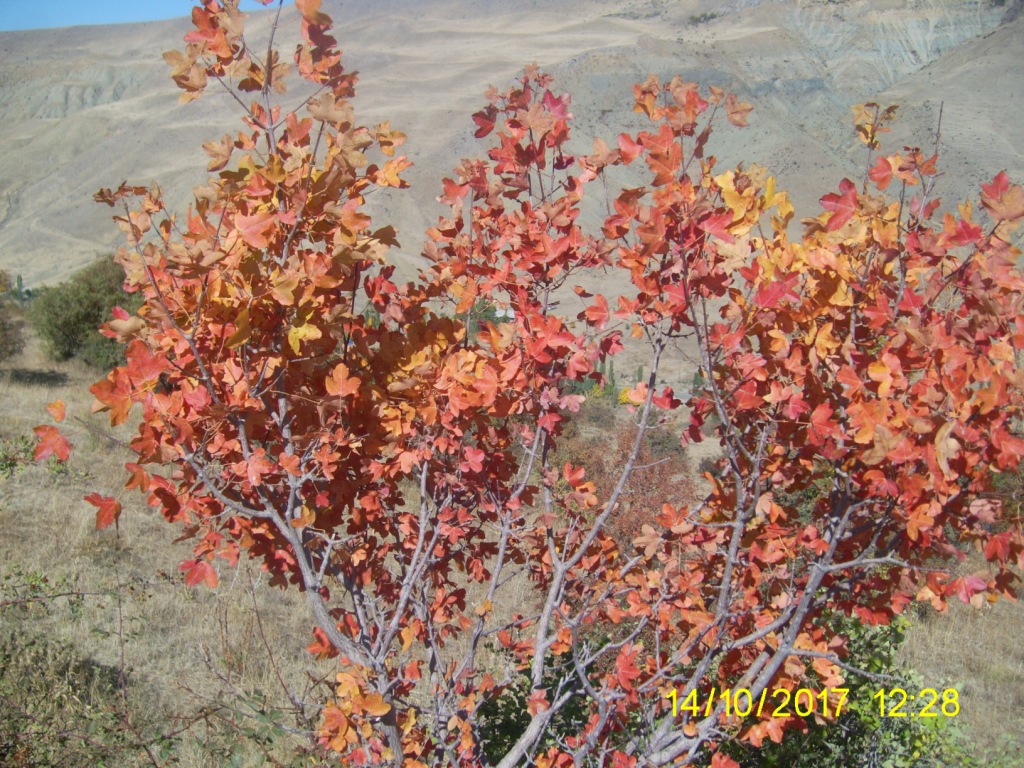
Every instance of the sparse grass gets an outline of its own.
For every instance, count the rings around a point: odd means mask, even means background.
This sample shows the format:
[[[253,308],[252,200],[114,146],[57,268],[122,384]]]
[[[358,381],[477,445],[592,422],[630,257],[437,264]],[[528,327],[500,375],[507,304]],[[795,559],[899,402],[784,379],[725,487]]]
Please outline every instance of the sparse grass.
[[[36,601],[29,610],[0,603],[0,634],[21,645],[51,644],[71,669],[124,670],[127,676],[130,710],[137,723],[148,723],[147,738],[179,729],[191,718],[199,720],[176,738],[168,763],[187,767],[259,764],[270,753],[278,764],[289,765],[295,749],[309,747],[309,739],[300,733],[265,732],[274,741],[258,747],[259,717],[278,709],[282,725],[301,731],[274,668],[275,664],[292,692],[307,702],[305,730],[314,728],[319,715],[315,703],[330,691],[311,682],[330,678],[331,662],[316,662],[305,650],[312,624],[302,595],[268,587],[260,571],[243,560],[237,569],[221,564],[221,585],[215,590],[185,587],[176,566],[192,554],[188,542],[172,542],[178,532],[149,507],[137,491],[124,492],[120,530],[94,531],[94,511],[81,497],[92,491],[118,496],[124,481],[123,465],[132,454],[94,432],[67,423],[75,448],[66,471],[57,471],[47,465],[20,464],[0,484],[0,573],[44,574],[52,585],[62,580],[89,596],[73,611],[63,599]],[[49,422],[44,405],[59,397],[67,401],[69,417],[79,416],[103,431],[110,431],[102,415],[90,415],[88,386],[98,377],[80,362],[54,363],[46,361],[34,339],[26,352],[0,368],[0,439],[16,446],[37,424]],[[126,425],[111,432],[122,441],[129,438],[134,428]],[[12,376],[11,371],[46,371],[46,377]],[[250,575],[262,630],[250,594]],[[275,653],[272,664],[262,636]],[[128,754],[117,765],[133,764]],[[0,723],[5,715],[0,700]]]
[[[1024,603],[1005,600],[977,609],[952,599],[945,614],[940,614],[925,605],[913,609],[913,621],[902,650],[902,658],[920,674],[925,685],[939,689],[949,686],[959,689],[962,710],[961,718],[978,749],[1001,747],[1005,752],[993,766],[1010,764],[1012,758],[1024,765],[1024,611]],[[966,567],[967,572],[984,566],[980,559],[970,558]]]

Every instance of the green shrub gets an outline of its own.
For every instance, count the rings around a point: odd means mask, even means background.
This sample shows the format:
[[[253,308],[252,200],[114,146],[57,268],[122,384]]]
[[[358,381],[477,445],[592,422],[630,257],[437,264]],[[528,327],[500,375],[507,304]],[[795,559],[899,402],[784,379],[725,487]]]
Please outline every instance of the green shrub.
[[[808,722],[807,732],[788,731],[780,745],[766,741],[759,750],[739,743],[730,745],[731,756],[744,768],[929,768],[979,768],[998,765],[1002,768],[1021,768],[1024,760],[1012,754],[1012,745],[990,745],[984,750],[979,749],[956,717],[881,717],[876,693],[881,689],[901,688],[913,694],[927,687],[954,687],[937,681],[924,681],[915,671],[900,664],[897,659],[909,622],[901,617],[888,626],[869,626],[854,618],[832,615],[822,620],[849,637],[849,664],[875,675],[886,676],[876,681],[847,673],[848,706],[835,722]],[[908,713],[921,708],[918,704],[908,704]]]
[[[79,272],[68,281],[57,286],[42,289],[34,300],[29,311],[29,320],[44,342],[51,357],[59,361],[77,358],[92,366],[102,369],[109,369],[124,363],[123,347],[115,341],[105,337],[96,329],[110,318],[113,306],[120,306],[132,314],[141,304],[138,294],[128,294],[123,289],[124,270],[109,258],[103,258]]]

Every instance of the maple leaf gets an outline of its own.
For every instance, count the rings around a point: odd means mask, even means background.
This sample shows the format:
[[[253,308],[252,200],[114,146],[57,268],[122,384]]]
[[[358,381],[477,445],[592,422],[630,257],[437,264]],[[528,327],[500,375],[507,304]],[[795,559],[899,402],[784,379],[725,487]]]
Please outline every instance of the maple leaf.
[[[594,305],[588,306],[581,317],[585,317],[588,323],[595,326],[599,330],[603,330],[609,321],[610,317],[610,310],[606,299],[603,295],[597,294]]]
[[[34,459],[39,462],[54,454],[62,463],[69,459],[71,447],[67,439],[53,426],[36,426],[33,431],[39,439],[34,451]]]
[[[356,393],[359,389],[360,385],[359,379],[349,375],[349,368],[343,363],[339,363],[332,371],[331,375],[326,378],[325,383],[326,390],[330,395],[335,397],[344,398]]]
[[[234,223],[236,230],[247,245],[259,249],[266,249],[269,245],[269,236],[276,226],[277,217],[271,212],[265,211],[246,216],[239,213],[234,215]]]
[[[492,105],[488,105],[485,109],[472,115],[473,121],[479,126],[477,130],[474,134],[474,138],[482,138],[488,135],[494,130],[497,113],[497,109]]]
[[[585,475],[585,469],[579,466],[575,467],[570,463],[566,463],[563,469],[563,476],[566,482],[574,489],[580,487],[583,483]]]
[[[874,181],[878,189],[881,191],[886,189],[890,183],[893,175],[893,167],[889,159],[880,155],[876,161],[875,165],[869,170],[869,178]]]
[[[486,458],[485,452],[479,449],[470,447],[466,447],[463,453],[464,459],[460,466],[460,471],[478,473],[483,470],[483,463]]]
[[[64,401],[60,399],[58,399],[46,406],[46,410],[49,412],[54,421],[59,423],[65,419],[66,411],[66,405]]]
[[[638,156],[642,153],[643,147],[628,134],[624,133],[620,133],[617,139],[617,144],[622,160],[624,164],[629,164]]]
[[[355,711],[361,712],[372,717],[382,717],[392,710],[391,705],[384,701],[381,693],[372,693],[365,695],[353,698],[353,707]]]
[[[533,690],[527,701],[527,710],[531,716],[535,716],[549,709],[550,705],[546,695],[546,691],[541,688]]]
[[[185,574],[185,582],[186,586],[197,586],[201,583],[205,583],[208,587],[212,589],[216,587],[218,583],[218,576],[216,571],[212,565],[207,561],[203,559],[187,560],[179,565],[179,570]]]
[[[230,135],[224,134],[220,142],[207,142],[202,145],[204,150],[212,158],[207,166],[207,170],[211,172],[220,170],[226,167],[229,161],[234,148],[234,141]]]
[[[627,690],[631,689],[633,685],[633,681],[640,677],[641,672],[635,663],[639,654],[640,647],[636,645],[627,645],[620,650],[616,658],[615,665],[615,675],[620,686]]]
[[[323,337],[323,333],[317,326],[307,322],[297,325],[291,327],[288,332],[288,337],[289,345],[295,355],[299,355],[302,342],[308,340],[315,340]]]
[[[858,201],[856,188],[851,180],[844,178],[840,183],[840,194],[830,193],[820,198],[820,203],[826,210],[834,212],[828,219],[826,227],[829,232],[837,231],[845,225],[853,216],[857,209]]]
[[[740,764],[722,752],[715,752],[711,761],[711,768],[740,768]]]
[[[1024,189],[1019,185],[1010,185],[1008,176],[1005,170],[997,174],[991,184],[981,184],[982,192],[981,199],[982,203],[994,220],[998,222],[1017,222],[1024,217]]]
[[[331,17],[319,11],[323,0],[296,0],[295,5],[300,12],[304,20],[309,24],[316,26],[328,26],[331,22]]]
[[[730,123],[738,127],[744,127],[747,125],[746,120],[746,115],[753,110],[753,106],[745,102],[739,102],[735,94],[728,94],[725,101],[727,116]]]
[[[106,528],[113,524],[117,525],[122,509],[120,502],[111,497],[106,497],[94,492],[84,497],[84,500],[97,508],[96,519],[96,529],[101,530]]]
[[[731,244],[735,242],[734,236],[729,232],[728,227],[732,225],[733,221],[733,215],[728,212],[724,212],[707,216],[699,222],[700,228],[706,232],[718,238],[726,243]]]
[[[652,397],[652,403],[657,407],[664,410],[674,410],[682,405],[681,401],[674,397],[674,393],[672,387],[665,386],[661,394],[657,394]]]

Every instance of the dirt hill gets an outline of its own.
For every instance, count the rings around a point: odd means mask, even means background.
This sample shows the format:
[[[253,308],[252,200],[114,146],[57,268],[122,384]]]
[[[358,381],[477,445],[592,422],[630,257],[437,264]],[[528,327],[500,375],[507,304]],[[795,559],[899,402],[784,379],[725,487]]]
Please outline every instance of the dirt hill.
[[[941,134],[947,200],[976,193],[977,183],[1003,168],[1024,179],[1024,142],[1017,72],[1024,48],[1024,19],[1015,18],[1018,6],[948,0],[812,2],[808,0],[718,3],[695,0],[635,1],[391,0],[325,1],[336,20],[347,66],[363,73],[356,112],[367,125],[386,118],[411,137],[404,149],[416,165],[408,173],[412,190],[372,200],[375,215],[398,224],[407,268],[416,262],[424,228],[436,221],[439,181],[463,156],[481,153],[469,115],[481,106],[487,85],[508,83],[522,66],[534,60],[557,76],[556,89],[572,92],[578,150],[589,150],[592,135],[613,136],[636,119],[629,113],[630,86],[648,73],[675,74],[736,90],[756,107],[748,131],[719,131],[714,148],[723,163],[758,162],[773,169],[805,215],[816,212],[816,199],[846,175],[859,174],[865,153],[850,131],[849,105],[870,100],[901,103],[903,116],[891,144],[934,144],[940,103],[944,104]],[[199,145],[238,126],[231,102],[216,93],[180,108],[160,52],[181,45],[187,19],[162,22],[0,33],[0,102],[7,141],[0,159],[0,268],[23,274],[27,285],[56,282],[121,241],[108,209],[91,201],[100,186],[158,181],[182,210],[207,161]],[[253,29],[267,26],[263,12],[252,20]]]

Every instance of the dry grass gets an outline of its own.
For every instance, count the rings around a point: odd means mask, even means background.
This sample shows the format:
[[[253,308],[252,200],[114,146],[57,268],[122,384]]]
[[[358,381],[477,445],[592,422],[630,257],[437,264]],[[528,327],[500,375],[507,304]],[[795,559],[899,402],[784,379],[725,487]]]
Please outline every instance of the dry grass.
[[[902,659],[921,675],[924,685],[935,688],[954,687],[958,689],[962,706],[961,718],[973,740],[980,746],[993,745],[1009,738],[1015,758],[1024,761],[1024,602],[1003,600],[978,610],[953,599],[945,613],[940,614],[925,606],[914,610],[914,618],[901,653]],[[969,558],[966,571],[974,571],[984,566],[980,558]]]
[[[0,440],[30,435],[33,426],[49,422],[44,405],[59,397],[67,402],[69,419],[65,432],[74,433],[75,450],[66,469],[28,465],[0,483],[0,573],[44,574],[52,585],[64,580],[75,590],[92,593],[76,616],[62,600],[28,611],[0,610],[0,631],[23,630],[75,648],[82,656],[109,667],[121,668],[122,648],[137,717],[173,725],[172,715],[192,715],[220,694],[263,692],[279,706],[287,703],[262,638],[252,598],[258,606],[267,643],[274,651],[274,660],[290,689],[302,696],[312,677],[323,678],[331,665],[318,663],[304,651],[311,638],[311,622],[303,595],[267,587],[265,575],[244,560],[237,569],[220,564],[221,585],[215,590],[184,587],[176,566],[191,555],[189,542],[172,542],[177,533],[136,491],[124,492],[120,530],[94,531],[94,509],[81,498],[92,491],[117,496],[124,482],[123,465],[132,455],[125,449],[69,421],[76,415],[124,440],[133,432],[126,426],[110,431],[102,416],[90,416],[88,386],[98,376],[76,363],[54,364],[44,359],[34,342],[24,354],[0,368]],[[224,765],[226,761],[203,754],[188,735],[179,744],[176,756],[185,767]],[[207,737],[202,725],[195,734]],[[211,665],[224,679],[211,674]]]

